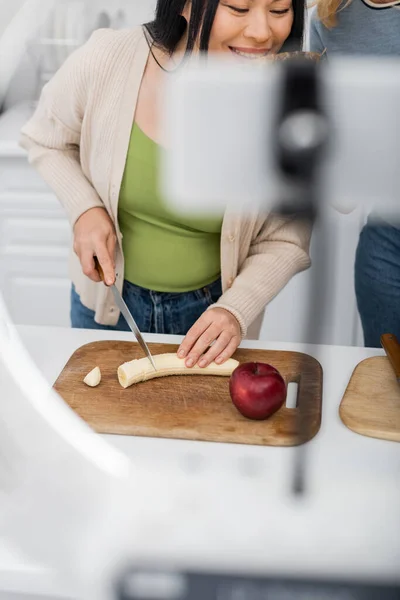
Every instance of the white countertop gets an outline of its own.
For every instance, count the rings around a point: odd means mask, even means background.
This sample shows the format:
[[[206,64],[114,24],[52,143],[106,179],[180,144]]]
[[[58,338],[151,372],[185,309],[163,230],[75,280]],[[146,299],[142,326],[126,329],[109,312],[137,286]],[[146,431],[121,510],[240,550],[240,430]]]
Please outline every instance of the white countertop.
[[[370,491],[367,485],[374,481],[378,485],[387,485],[396,491],[397,498],[392,499],[399,507],[400,489],[400,453],[398,444],[357,435],[345,427],[339,418],[338,409],[353,369],[362,359],[383,354],[383,350],[348,347],[320,346],[254,341],[242,343],[244,347],[305,352],[316,358],[322,364],[324,377],[322,423],[319,433],[307,445],[307,463],[310,494],[318,494],[324,486],[352,482],[360,496],[360,502],[367,502]],[[171,465],[181,469],[191,461],[195,461],[205,477],[207,473],[236,474],[243,470],[244,461],[253,461],[257,473],[263,473],[263,478],[270,476],[271,486],[275,480],[274,471],[278,469],[289,485],[290,471],[287,467],[297,449],[253,446],[107,435],[108,441],[144,465]],[[53,383],[72,354],[77,348],[92,341],[112,339],[131,340],[131,334],[125,333],[54,328],[20,326],[18,330],[27,349],[49,384]],[[43,591],[50,583],[49,575],[44,569],[22,566],[21,557],[7,546],[0,546],[0,587],[14,588],[16,573],[19,588],[31,585],[34,577]],[[179,337],[156,335],[146,335],[148,341],[172,343],[179,342]],[[386,568],[392,575],[394,566],[383,556],[382,562],[377,569]],[[400,559],[400,546],[397,557],[392,555],[393,561]]]

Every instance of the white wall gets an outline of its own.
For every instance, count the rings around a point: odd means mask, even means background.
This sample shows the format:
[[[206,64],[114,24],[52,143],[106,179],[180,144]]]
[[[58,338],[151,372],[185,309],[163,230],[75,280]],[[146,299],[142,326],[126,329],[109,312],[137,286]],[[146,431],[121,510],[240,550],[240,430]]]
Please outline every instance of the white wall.
[[[79,18],[81,0],[8,0],[0,0],[0,109],[6,110],[18,103],[36,99],[38,89],[42,87],[38,67],[41,63],[47,73],[55,72],[67,55],[65,48],[59,47],[50,47],[40,50],[40,46],[31,43],[38,37],[55,38],[71,37],[71,30],[75,32],[74,37],[85,38],[89,36],[91,31],[103,26],[99,15],[104,11],[110,17],[111,27],[132,26],[151,20],[154,13],[156,0],[88,0],[82,0],[82,10],[83,18]],[[11,20],[15,16],[12,26],[12,31],[1,37]],[[119,11],[123,11],[123,22],[116,24]],[[39,59],[40,53],[45,58]],[[68,5],[72,8],[68,12]],[[22,9],[18,15],[18,9]]]
[[[0,37],[0,108],[4,108],[4,106],[10,86],[14,78],[27,55],[29,42],[38,33],[39,29],[50,13],[56,0],[19,0],[12,4],[13,9],[4,5],[4,0],[0,0],[2,4],[0,8],[0,19],[3,28]],[[29,69],[28,73],[34,71],[34,65],[31,60],[29,65]]]
[[[0,38],[3,33],[5,29],[9,24],[14,16],[25,2],[27,0],[0,0]]]
[[[139,23],[150,19],[154,11],[156,0],[138,0],[126,1],[122,0],[118,2],[107,0],[87,0],[87,4],[94,7],[107,10],[111,8],[112,12],[112,6],[119,5],[124,6],[130,19]],[[18,11],[28,0],[0,0],[0,37],[14,16]]]

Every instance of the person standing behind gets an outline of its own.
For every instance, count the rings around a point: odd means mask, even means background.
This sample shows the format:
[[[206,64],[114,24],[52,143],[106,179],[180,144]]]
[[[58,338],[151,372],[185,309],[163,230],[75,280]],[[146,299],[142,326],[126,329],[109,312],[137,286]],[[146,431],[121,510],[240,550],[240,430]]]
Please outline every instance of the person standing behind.
[[[363,330],[365,347],[380,347],[380,334],[390,332],[400,337],[400,220],[396,226],[385,221],[375,209],[369,216],[366,224],[361,231],[356,252],[355,269],[355,289],[358,309],[361,319]],[[329,56],[336,54],[386,56],[400,56],[400,1],[388,2],[380,0],[352,0],[345,2],[338,0],[317,0],[317,7],[311,19],[310,30],[310,50],[321,53],[329,60]]]

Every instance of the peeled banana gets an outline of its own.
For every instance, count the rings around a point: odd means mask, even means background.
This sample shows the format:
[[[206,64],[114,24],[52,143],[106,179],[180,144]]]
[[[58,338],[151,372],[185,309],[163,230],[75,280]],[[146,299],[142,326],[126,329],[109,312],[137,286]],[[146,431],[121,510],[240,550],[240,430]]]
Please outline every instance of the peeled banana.
[[[101,378],[101,372],[99,367],[98,366],[93,369],[86,375],[84,379],[84,383],[91,387],[95,387],[100,384]]]
[[[185,359],[181,359],[174,353],[167,353],[153,356],[157,371],[154,370],[148,358],[136,359],[122,364],[118,369],[118,379],[121,386],[126,388],[134,384],[158,377],[173,375],[207,375],[230,376],[234,370],[240,363],[236,360],[231,358],[222,364],[217,364],[213,362],[207,367],[201,368],[197,365],[191,368],[185,367]]]

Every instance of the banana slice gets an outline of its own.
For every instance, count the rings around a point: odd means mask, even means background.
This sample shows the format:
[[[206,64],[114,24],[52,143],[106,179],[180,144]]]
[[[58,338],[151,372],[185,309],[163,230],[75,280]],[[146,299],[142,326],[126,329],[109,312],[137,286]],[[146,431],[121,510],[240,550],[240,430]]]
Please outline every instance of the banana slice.
[[[181,359],[174,353],[167,353],[153,356],[157,371],[154,370],[148,358],[136,359],[122,364],[118,369],[118,377],[120,385],[125,388],[137,383],[158,377],[173,375],[209,375],[230,376],[239,363],[236,359],[230,359],[222,364],[217,364],[213,362],[207,367],[201,368],[197,365],[191,368],[185,367],[185,359]]]
[[[97,365],[93,370],[88,373],[83,380],[85,384],[91,387],[95,387],[100,384],[101,378],[101,373],[100,369]]]

